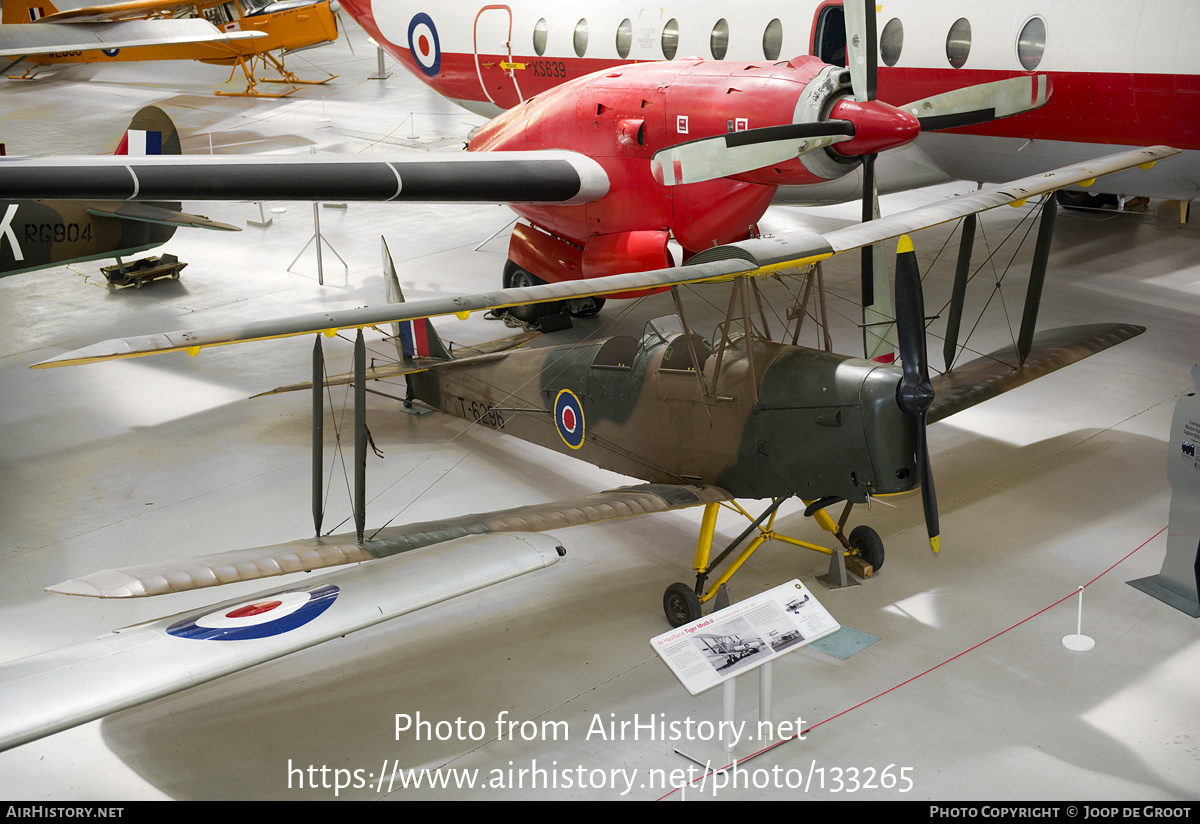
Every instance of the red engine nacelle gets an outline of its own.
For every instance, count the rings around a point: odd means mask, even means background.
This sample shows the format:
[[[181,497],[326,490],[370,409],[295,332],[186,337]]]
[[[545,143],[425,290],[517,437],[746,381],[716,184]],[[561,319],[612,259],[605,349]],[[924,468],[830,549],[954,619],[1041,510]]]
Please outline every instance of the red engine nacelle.
[[[648,262],[648,237],[673,237],[688,254],[748,237],[780,185],[813,183],[840,177],[858,166],[857,154],[907,142],[917,135],[916,119],[883,103],[856,103],[849,97],[849,73],[806,55],[786,63],[734,63],[697,60],[638,64],[598,73],[553,88],[504,113],[479,130],[470,141],[469,151],[568,149],[596,159],[610,176],[610,193],[590,205],[513,205],[514,210],[532,224],[582,250],[575,266],[554,267],[551,254],[534,254],[519,262],[544,280],[554,281],[637,270]],[[828,120],[833,116],[855,123],[855,138],[836,147],[734,176],[676,186],[664,186],[652,176],[650,161],[656,151],[686,142],[749,129]],[[630,248],[642,250],[620,265],[613,251]],[[604,260],[603,265],[587,266],[589,260]]]

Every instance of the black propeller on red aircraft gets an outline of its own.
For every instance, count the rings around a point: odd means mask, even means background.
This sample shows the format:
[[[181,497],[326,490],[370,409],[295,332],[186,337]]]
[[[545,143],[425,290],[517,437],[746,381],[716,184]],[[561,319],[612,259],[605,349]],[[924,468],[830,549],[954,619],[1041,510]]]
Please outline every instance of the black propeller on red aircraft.
[[[878,74],[878,44],[874,6],[867,6],[874,0],[850,1],[843,5],[847,39],[846,56],[856,101],[869,104],[875,100]],[[888,313],[876,310],[875,281],[876,263],[882,270],[885,265],[880,244],[861,248],[861,297],[864,314],[863,331],[865,355],[870,358],[882,353],[887,341],[879,331],[870,327],[877,317]],[[878,152],[869,152],[862,155],[863,188],[861,202],[861,219],[864,223],[879,217],[880,213],[875,174],[875,162]]]

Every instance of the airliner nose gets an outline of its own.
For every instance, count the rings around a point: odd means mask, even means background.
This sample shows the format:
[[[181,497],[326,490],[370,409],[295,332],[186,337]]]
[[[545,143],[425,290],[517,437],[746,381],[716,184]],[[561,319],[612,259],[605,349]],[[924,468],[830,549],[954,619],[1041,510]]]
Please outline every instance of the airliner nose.
[[[830,119],[849,120],[855,126],[855,137],[851,140],[833,146],[832,150],[841,155],[849,157],[878,153],[907,144],[916,138],[921,129],[919,120],[909,113],[877,100],[862,102],[847,98],[838,102],[829,114]]]

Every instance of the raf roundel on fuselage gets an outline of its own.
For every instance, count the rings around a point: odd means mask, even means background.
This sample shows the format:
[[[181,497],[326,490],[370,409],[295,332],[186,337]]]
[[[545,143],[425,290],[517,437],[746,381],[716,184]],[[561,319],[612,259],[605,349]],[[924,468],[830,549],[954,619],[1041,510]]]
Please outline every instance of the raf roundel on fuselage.
[[[412,18],[408,29],[409,47],[413,58],[419,68],[429,77],[436,77],[440,72],[441,52],[440,43],[436,29],[432,20],[428,14],[418,13]]]

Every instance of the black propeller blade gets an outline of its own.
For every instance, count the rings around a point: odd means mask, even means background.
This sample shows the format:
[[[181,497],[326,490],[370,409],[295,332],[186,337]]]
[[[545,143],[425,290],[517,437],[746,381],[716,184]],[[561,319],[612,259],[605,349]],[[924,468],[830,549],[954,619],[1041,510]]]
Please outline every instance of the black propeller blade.
[[[847,42],[847,59],[855,101],[866,102],[875,100],[878,70],[878,41],[874,0],[852,0],[844,4],[844,16]],[[886,290],[886,272],[882,248],[879,244],[861,250],[861,289],[863,312],[864,357],[890,360],[892,351]],[[878,194],[874,173],[876,154],[861,155],[863,176],[862,201],[862,222],[867,222],[880,216]]]
[[[907,235],[900,237],[897,249],[895,291],[898,349],[902,359],[903,375],[897,390],[897,403],[913,422],[917,441],[917,460],[921,486],[924,514],[932,550],[936,555],[940,548],[940,530],[934,485],[929,459],[926,432],[926,414],[934,399],[934,392],[929,375],[924,320],[923,295],[919,268],[911,241]]]

